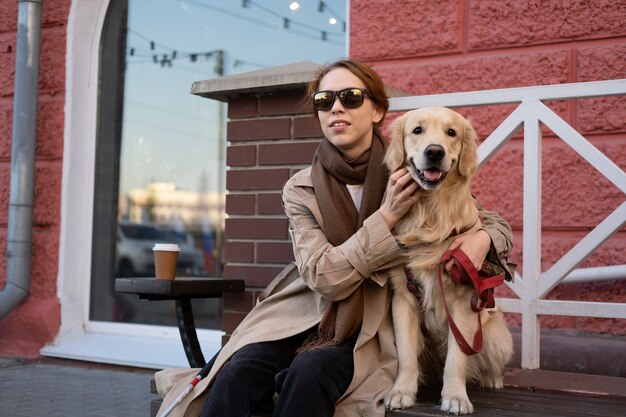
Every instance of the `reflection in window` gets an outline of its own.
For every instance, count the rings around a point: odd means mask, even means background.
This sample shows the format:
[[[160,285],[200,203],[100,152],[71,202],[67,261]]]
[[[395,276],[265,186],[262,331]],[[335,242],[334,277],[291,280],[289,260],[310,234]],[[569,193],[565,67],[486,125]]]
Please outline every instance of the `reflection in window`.
[[[148,277],[155,274],[151,247],[156,241],[177,242],[181,247],[178,276],[221,277],[225,191],[225,104],[190,95],[191,84],[195,81],[250,71],[306,60],[323,63],[345,56],[345,1],[318,2],[314,1],[288,2],[275,0],[238,2],[199,0],[127,0],[111,2],[103,33],[98,125],[90,316],[92,320],[175,325],[172,302],[140,302],[136,296],[117,294],[113,289],[115,277]],[[219,328],[221,307],[219,300],[195,300],[194,310],[198,327]]]

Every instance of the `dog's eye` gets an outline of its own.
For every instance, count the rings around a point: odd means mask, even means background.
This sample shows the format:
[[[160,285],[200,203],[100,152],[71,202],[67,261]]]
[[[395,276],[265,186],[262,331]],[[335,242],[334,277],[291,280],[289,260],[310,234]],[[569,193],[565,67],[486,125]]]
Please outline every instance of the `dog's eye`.
[[[447,133],[449,136],[454,137],[456,136],[456,131],[453,129],[449,129]]]
[[[414,134],[422,134],[422,128],[418,126],[419,127],[416,127],[413,131]]]

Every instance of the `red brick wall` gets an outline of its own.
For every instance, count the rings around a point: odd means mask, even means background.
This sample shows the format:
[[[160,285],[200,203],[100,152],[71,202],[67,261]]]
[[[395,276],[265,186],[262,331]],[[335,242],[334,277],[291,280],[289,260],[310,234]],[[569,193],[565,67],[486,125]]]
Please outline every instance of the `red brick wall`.
[[[350,56],[371,63],[381,74],[387,84],[416,95],[616,79],[626,77],[626,3],[609,0],[588,1],[444,0],[435,2],[424,0],[387,1],[383,0],[355,0],[350,2]],[[542,212],[543,239],[542,250],[542,266],[545,271],[623,201],[625,195],[548,130],[544,129]],[[522,176],[523,144],[520,137],[516,137],[482,168],[474,182],[474,192],[485,207],[501,214],[511,223],[515,232],[514,258],[519,262],[522,254]],[[622,169],[626,169],[626,99],[621,97],[547,103]],[[565,284],[552,291],[547,298],[626,302],[626,280],[591,284]],[[626,321],[560,317],[541,317],[542,326],[626,334]],[[460,109],[474,124],[481,138],[485,138],[513,110],[513,106],[490,106]],[[595,252],[582,266],[626,264],[626,230],[622,229]],[[512,323],[518,323],[518,317],[510,317]]]
[[[60,306],[56,293],[58,261],[64,117],[66,36],[70,0],[43,3],[42,21],[35,173],[35,183],[33,217],[33,234],[30,296],[12,312],[0,322],[0,353],[23,356],[37,356],[39,350],[44,344],[53,340],[60,326]],[[4,81],[0,86],[0,203],[0,254],[0,288],[4,288],[6,281],[6,244],[9,200],[11,157],[13,97],[14,88],[18,2],[0,2],[0,79]]]
[[[293,260],[293,253],[287,230],[288,224],[282,208],[281,191],[286,181],[298,170],[309,165],[322,134],[317,122],[301,104],[304,93],[304,85],[289,91],[276,94],[246,96],[229,101],[227,135],[228,145],[226,157],[227,166],[226,185],[228,192],[226,199],[226,210],[228,217],[226,221],[224,257],[226,264],[224,272],[225,278],[246,279],[247,289],[244,294],[227,294],[224,299],[223,330],[230,334],[252,307],[259,293],[284,266]]]

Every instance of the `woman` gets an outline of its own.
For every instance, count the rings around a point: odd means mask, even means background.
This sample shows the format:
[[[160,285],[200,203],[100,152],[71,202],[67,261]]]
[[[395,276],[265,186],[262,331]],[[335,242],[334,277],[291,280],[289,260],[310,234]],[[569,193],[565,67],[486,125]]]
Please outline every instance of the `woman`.
[[[396,223],[418,199],[420,191],[405,169],[388,176],[382,162],[386,147],[379,130],[389,106],[381,79],[370,67],[352,60],[340,60],[321,69],[308,87],[315,115],[325,136],[316,152],[312,166],[295,174],[284,187],[283,200],[295,256],[295,264],[285,269],[262,293],[256,306],[235,331],[216,359],[211,371],[173,415],[180,415],[187,406],[186,416],[247,416],[267,399],[275,399],[274,416],[384,416],[383,396],[393,385],[397,364],[390,310],[390,290],[385,271],[404,262],[406,257],[391,233]],[[501,259],[491,260],[506,267],[505,258],[511,247],[510,230],[504,221],[492,213],[480,212],[485,219],[485,229],[459,243],[476,265],[481,265],[493,243],[484,236],[506,236],[495,249]],[[164,401],[163,410],[188,382],[189,377],[175,385]],[[160,393],[169,383],[157,374]]]

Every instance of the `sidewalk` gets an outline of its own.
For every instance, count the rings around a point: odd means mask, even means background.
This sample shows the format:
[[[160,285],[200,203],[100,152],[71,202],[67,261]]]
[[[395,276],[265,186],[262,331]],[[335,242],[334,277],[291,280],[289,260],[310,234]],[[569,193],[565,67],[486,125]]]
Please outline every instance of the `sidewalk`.
[[[0,417],[149,417],[150,401],[156,397],[150,393],[149,384],[154,374],[154,370],[49,358],[39,358],[34,360],[0,357]]]

